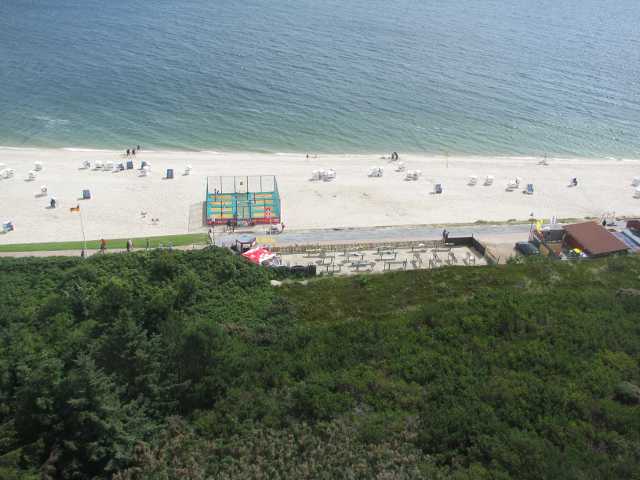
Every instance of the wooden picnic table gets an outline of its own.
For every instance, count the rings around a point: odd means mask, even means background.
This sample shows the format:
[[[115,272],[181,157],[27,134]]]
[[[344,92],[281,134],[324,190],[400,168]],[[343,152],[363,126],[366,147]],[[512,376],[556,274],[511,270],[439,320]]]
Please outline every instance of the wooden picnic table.
[[[391,270],[391,266],[394,265],[402,265],[403,269],[406,270],[407,262],[407,260],[404,260],[400,261],[385,261],[384,265],[383,270]]]

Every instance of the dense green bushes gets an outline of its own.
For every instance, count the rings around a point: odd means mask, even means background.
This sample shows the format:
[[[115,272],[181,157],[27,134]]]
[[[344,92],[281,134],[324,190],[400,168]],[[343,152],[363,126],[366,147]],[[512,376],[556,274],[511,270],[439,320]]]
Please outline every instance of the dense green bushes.
[[[640,369],[640,317],[634,293],[640,286],[640,262],[635,258],[576,264],[538,262],[501,268],[456,268],[315,281],[305,286],[293,282],[274,289],[268,284],[271,274],[221,250],[192,253],[174,252],[110,255],[88,259],[0,260],[0,478],[102,478],[135,479],[206,478],[636,478],[640,469]]]

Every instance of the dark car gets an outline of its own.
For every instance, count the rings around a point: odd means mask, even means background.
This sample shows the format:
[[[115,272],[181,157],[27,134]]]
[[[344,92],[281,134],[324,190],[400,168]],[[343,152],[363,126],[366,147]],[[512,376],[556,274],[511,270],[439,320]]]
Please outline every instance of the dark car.
[[[525,256],[539,255],[539,251],[536,246],[529,242],[517,242],[515,245],[515,249],[521,254]]]

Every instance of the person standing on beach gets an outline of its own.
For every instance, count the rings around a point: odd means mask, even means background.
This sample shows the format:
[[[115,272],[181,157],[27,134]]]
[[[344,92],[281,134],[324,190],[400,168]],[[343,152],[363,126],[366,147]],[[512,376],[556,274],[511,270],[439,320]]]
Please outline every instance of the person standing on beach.
[[[130,149],[127,149],[126,151],[126,155],[129,156],[130,156]]]
[[[104,254],[106,250],[106,241],[104,238],[100,240],[100,253]]]
[[[133,244],[131,239],[128,239],[126,243],[126,248],[127,252],[131,252],[133,247]]]

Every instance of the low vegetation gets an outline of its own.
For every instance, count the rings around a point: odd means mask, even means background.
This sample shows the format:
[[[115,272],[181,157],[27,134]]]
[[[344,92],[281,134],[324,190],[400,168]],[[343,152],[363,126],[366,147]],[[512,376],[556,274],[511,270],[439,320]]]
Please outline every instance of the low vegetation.
[[[285,284],[278,288],[270,287],[271,273],[219,249],[197,252],[156,252],[108,255],[88,258],[0,259],[0,479],[219,479],[278,478],[445,479],[640,478],[640,260],[632,257],[573,264],[540,260],[502,267],[457,267]]]

